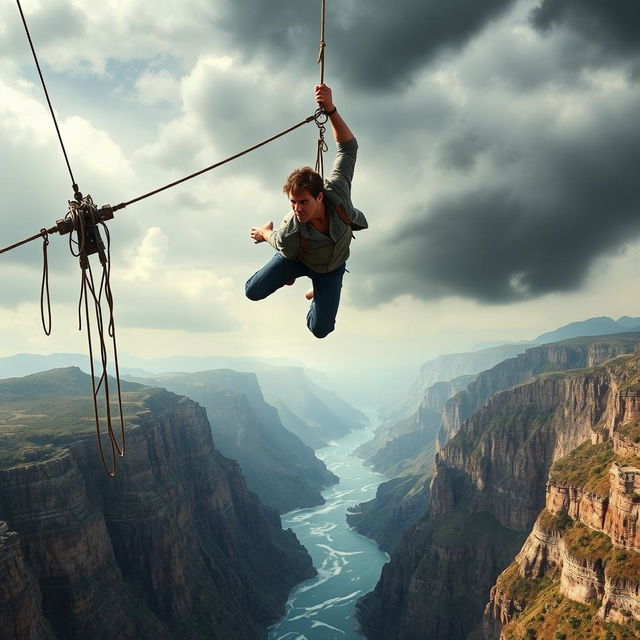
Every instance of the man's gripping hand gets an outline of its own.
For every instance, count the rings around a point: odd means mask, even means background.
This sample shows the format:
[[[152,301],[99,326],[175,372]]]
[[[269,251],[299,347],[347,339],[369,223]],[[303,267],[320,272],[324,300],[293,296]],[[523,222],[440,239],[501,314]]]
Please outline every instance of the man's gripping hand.
[[[331,88],[324,84],[315,86],[315,99],[318,104],[322,105],[325,111],[330,112],[334,110],[334,105],[332,96],[332,92]]]

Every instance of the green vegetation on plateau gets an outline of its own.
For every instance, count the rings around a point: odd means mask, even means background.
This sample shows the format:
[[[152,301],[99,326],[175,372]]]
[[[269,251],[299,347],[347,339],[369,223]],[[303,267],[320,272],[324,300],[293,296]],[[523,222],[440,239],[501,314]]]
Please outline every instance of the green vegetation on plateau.
[[[560,594],[558,581],[542,580],[534,597],[520,616],[503,628],[503,640],[635,640],[640,632],[640,624],[630,619],[628,626],[606,622],[595,616],[602,603],[595,600],[585,604],[573,601]]]
[[[640,622],[629,617],[628,625],[606,623],[595,616],[602,603],[595,601],[585,604],[573,601],[561,595],[559,591],[559,578],[557,571],[553,576],[535,579],[523,577],[520,573],[518,566],[514,561],[498,580],[496,585],[502,594],[525,608],[523,612],[503,629],[505,640],[534,639],[543,640],[630,640],[640,635]],[[561,531],[566,549],[573,558],[602,566],[606,577],[640,581],[640,553],[615,547],[606,534],[591,529],[579,521],[574,521],[565,514],[555,516],[546,510],[540,515],[539,524],[549,531]]]
[[[75,368],[40,373],[25,377],[0,380],[0,469],[8,467],[52,458],[72,443],[85,438],[95,437],[96,429],[90,376]],[[133,418],[146,408],[146,403],[157,390],[130,383],[122,383],[123,407],[126,423],[130,423]],[[114,426],[119,423],[119,407],[113,400],[116,388],[114,380],[110,379],[112,398],[111,410]],[[100,429],[106,430],[104,416],[106,408],[101,397],[97,406],[102,417]]]
[[[557,461],[553,466],[550,472],[550,481],[555,484],[566,486],[579,486],[590,492],[607,495],[609,491],[609,471],[612,463],[615,459],[612,442],[607,442],[594,445],[588,442],[582,444],[565,457]]]

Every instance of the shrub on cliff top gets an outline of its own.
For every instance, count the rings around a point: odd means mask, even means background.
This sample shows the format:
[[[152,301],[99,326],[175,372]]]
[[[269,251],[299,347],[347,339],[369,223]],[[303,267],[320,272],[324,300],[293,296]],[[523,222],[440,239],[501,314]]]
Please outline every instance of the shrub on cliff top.
[[[550,472],[550,481],[555,484],[565,486],[576,486],[581,487],[588,491],[602,495],[607,495],[609,490],[609,468],[614,459],[613,444],[609,442],[593,445],[588,442],[582,444],[565,457],[557,461],[553,466]]]

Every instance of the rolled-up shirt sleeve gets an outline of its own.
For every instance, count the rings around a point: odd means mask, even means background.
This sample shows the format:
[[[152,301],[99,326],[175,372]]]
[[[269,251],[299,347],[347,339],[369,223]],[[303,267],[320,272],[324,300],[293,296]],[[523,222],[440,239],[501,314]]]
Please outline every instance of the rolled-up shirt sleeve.
[[[328,181],[335,190],[350,193],[357,155],[358,145],[356,138],[343,143],[337,143],[337,152],[332,171]]]
[[[285,218],[281,224],[278,230],[273,232],[270,236],[268,242],[279,252],[286,258],[291,259],[295,259],[298,255],[300,247],[300,240],[299,235],[292,227],[290,223],[290,219]]]

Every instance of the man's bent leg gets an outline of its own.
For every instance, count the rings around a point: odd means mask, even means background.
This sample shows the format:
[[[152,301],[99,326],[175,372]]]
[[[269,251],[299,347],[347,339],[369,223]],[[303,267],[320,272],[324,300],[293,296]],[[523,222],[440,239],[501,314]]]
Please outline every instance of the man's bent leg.
[[[324,338],[335,329],[335,321],[339,305],[343,277],[346,269],[344,265],[333,271],[323,274],[314,274],[312,278],[314,297],[307,316],[307,326],[316,337]]]
[[[282,255],[278,253],[263,267],[247,280],[245,287],[245,291],[248,298],[254,301],[264,299],[278,289],[282,287],[289,281],[305,274],[307,270],[299,261],[286,259]]]

